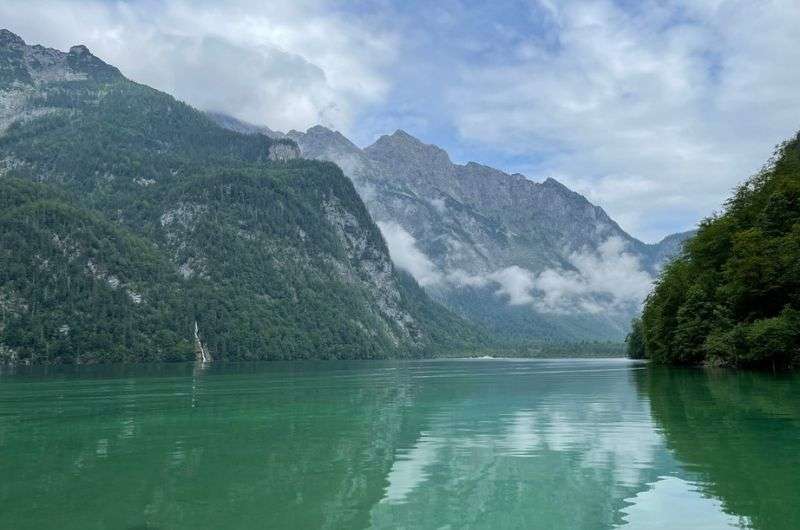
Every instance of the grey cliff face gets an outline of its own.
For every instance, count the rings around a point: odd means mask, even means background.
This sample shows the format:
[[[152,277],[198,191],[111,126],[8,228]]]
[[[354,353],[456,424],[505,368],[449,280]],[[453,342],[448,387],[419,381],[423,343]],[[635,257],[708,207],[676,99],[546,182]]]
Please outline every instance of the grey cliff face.
[[[300,158],[301,154],[300,150],[295,144],[289,143],[274,143],[269,146],[269,160],[284,162]]]
[[[73,46],[67,53],[38,45],[30,46],[20,37],[3,28],[0,32],[0,134],[15,121],[33,119],[54,112],[52,108],[39,104],[31,104],[36,99],[47,100],[47,87],[59,83],[75,81],[94,81],[106,83],[123,78],[118,69],[105,63],[96,57],[83,45]]]
[[[541,183],[534,182],[518,174],[512,175],[471,161],[465,165],[453,164],[445,150],[424,143],[402,131],[383,137],[366,149],[360,150],[340,134],[317,126],[304,133],[292,132],[288,135],[297,142],[305,156],[328,160],[338,164],[353,180],[377,222],[398,222],[443,266],[457,266],[464,270],[476,272],[513,265],[539,270],[551,266],[562,265],[569,254],[586,249],[595,249],[608,238],[620,238],[651,270],[655,264],[657,251],[627,234],[599,207],[590,203],[587,199],[551,178]]]
[[[3,28],[0,32],[0,63],[1,81],[3,86],[34,86],[50,82],[85,80],[90,79],[106,82],[122,77],[118,69],[107,64],[95,56],[83,45],[73,46],[67,53],[38,45],[28,46],[23,39]]]
[[[682,252],[684,243],[696,234],[696,229],[667,236],[658,243],[650,246],[654,255],[654,261],[657,266],[661,266],[674,257],[678,256]]]
[[[262,135],[279,142],[270,143],[268,150],[268,158],[273,161],[284,162],[302,157],[299,147],[284,134],[266,127],[258,126],[219,112],[206,112],[206,116],[218,125],[224,128],[240,133],[250,135]]]

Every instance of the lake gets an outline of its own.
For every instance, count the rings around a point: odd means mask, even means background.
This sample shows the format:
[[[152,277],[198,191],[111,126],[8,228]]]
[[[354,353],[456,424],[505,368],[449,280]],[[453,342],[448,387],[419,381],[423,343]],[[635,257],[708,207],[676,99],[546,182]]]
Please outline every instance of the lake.
[[[0,369],[0,527],[4,529],[362,529],[597,529],[616,528],[645,529],[800,529],[800,380],[798,376],[657,368],[624,359],[546,360],[475,360],[323,362],[193,365],[156,365],[68,368]]]

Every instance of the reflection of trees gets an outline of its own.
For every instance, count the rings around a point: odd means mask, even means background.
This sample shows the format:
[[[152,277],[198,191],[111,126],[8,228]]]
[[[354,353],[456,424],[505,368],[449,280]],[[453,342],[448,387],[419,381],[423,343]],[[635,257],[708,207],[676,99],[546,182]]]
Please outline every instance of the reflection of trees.
[[[649,396],[654,418],[665,434],[667,442],[687,471],[695,476],[704,492],[721,500],[726,511],[734,515],[748,518],[756,529],[800,528],[800,401],[800,380],[792,376],[775,376],[758,373],[740,373],[654,368],[637,375],[638,386]]]

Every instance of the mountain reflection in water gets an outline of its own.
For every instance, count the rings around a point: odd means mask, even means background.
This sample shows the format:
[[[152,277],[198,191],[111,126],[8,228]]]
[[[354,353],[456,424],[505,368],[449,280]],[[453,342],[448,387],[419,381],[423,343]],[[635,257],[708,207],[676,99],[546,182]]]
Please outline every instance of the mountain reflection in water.
[[[587,360],[454,360],[407,362],[270,363],[210,366],[201,370],[188,365],[2,371],[0,379],[0,528],[404,528],[737,528],[800,528],[798,463],[800,436],[798,378],[653,368],[627,360]]]

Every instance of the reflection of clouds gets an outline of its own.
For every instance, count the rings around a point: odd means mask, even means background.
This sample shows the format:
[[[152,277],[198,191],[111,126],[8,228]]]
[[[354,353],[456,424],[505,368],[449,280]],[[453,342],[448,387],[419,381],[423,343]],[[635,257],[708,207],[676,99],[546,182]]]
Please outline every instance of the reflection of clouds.
[[[542,444],[542,439],[536,424],[536,414],[532,411],[521,411],[514,414],[513,418],[510,422],[509,430],[505,439],[505,443],[511,455],[524,456],[529,451],[539,448]]]
[[[618,420],[595,432],[595,436],[583,456],[582,465],[589,467],[611,467],[617,482],[627,486],[637,486],[643,481],[642,472],[652,467],[657,451],[663,451],[664,443],[650,414],[649,405],[643,401],[636,401],[623,411]],[[614,405],[610,403],[602,403],[606,410],[595,412],[606,416],[614,413]]]
[[[426,468],[436,460],[438,450],[443,444],[443,440],[435,438],[423,433],[417,442],[411,449],[399,451],[387,479],[389,483],[386,493],[381,502],[403,502],[408,494],[416,487],[427,479]]]
[[[508,456],[521,457],[539,456],[545,451],[563,452],[572,451],[581,455],[580,464],[587,468],[607,468],[612,470],[615,480],[620,484],[633,487],[641,482],[641,471],[649,468],[653,463],[656,452],[663,447],[663,442],[650,415],[647,403],[642,401],[624,403],[604,402],[590,402],[577,407],[566,398],[563,402],[550,401],[542,404],[541,409],[520,411],[510,416],[503,435],[497,444]]]
[[[527,521],[538,520],[541,528],[609,529],[622,522],[623,500],[646,488],[655,477],[669,473],[673,464],[651,415],[648,400],[637,393],[629,374],[639,366],[611,361],[564,361],[513,362],[494,361],[461,370],[457,366],[443,372],[433,370],[415,374],[414,380],[425,381],[431,393],[448,396],[426,415],[427,425],[413,445],[395,451],[396,459],[387,477],[388,485],[382,501],[373,507],[371,518],[373,528],[410,528],[422,520],[438,525],[481,528],[490,521],[497,528],[529,527]],[[553,499],[577,499],[581,501],[558,503]]]
[[[715,499],[703,496],[694,485],[676,477],[662,477],[652,488],[627,500],[633,504],[623,510],[626,522],[622,527],[640,530],[672,530],[680,528],[690,528],[694,530],[718,530],[726,528],[751,528],[750,524],[746,519],[734,517],[723,512],[721,503]]]

